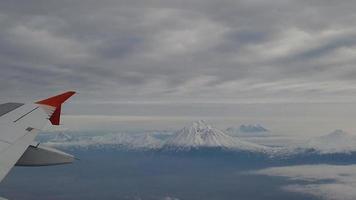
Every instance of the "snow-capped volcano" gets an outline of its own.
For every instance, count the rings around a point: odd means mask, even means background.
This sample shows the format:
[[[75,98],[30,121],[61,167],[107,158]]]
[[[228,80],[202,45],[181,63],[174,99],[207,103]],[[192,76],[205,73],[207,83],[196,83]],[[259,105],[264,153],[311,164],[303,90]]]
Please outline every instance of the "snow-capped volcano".
[[[222,148],[238,150],[247,151],[264,151],[268,149],[267,147],[260,145],[248,142],[232,137],[217,129],[206,123],[206,122],[202,120],[193,123],[191,127],[186,127],[176,133],[176,135],[171,138],[165,143],[165,147],[177,149],[186,149],[206,147],[218,147]]]
[[[312,139],[307,142],[305,147],[311,149],[315,149],[315,150],[320,152],[321,153],[339,153],[352,152],[356,152],[356,135],[350,134],[341,130],[335,130],[335,131],[327,135],[318,137]]]

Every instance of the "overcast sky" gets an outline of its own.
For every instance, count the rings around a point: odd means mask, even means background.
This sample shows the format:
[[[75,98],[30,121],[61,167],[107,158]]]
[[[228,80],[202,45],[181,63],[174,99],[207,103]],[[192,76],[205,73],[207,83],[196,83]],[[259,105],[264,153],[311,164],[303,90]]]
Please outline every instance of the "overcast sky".
[[[66,112],[71,115],[97,115],[156,116],[158,121],[162,116],[199,118],[200,116],[218,118],[222,116],[243,119],[247,121],[263,121],[267,115],[275,115],[274,111],[269,111],[259,115],[258,109],[263,108],[262,104],[281,105],[274,108],[280,118],[288,118],[295,114],[282,111],[286,104],[296,104],[301,105],[287,111],[297,111],[309,104],[319,104],[317,110],[330,109],[330,103],[337,104],[341,111],[332,106],[337,119],[316,119],[323,121],[339,120],[349,129],[356,130],[351,120],[356,114],[350,113],[349,106],[356,102],[356,2],[349,0],[338,1],[326,0],[163,0],[105,0],[19,1],[0,1],[0,79],[1,101],[30,101],[55,94],[67,90],[75,90],[79,92]],[[246,117],[250,111],[239,112],[241,104],[256,103],[260,105],[252,109],[255,115]],[[340,118],[347,111],[348,122]],[[230,112],[234,104],[239,104],[235,109],[235,114]],[[213,110],[209,105],[217,106],[221,110]],[[298,117],[301,118],[308,113],[299,112]],[[316,116],[326,116],[323,111]]]

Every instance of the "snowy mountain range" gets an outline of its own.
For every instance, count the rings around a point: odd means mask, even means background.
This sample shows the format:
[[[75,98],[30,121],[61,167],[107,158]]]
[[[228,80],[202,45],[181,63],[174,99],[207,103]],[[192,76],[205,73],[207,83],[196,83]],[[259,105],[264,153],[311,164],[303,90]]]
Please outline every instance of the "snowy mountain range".
[[[37,139],[41,142],[51,146],[59,146],[65,148],[73,147],[78,148],[113,148],[141,150],[158,150],[181,151],[187,151],[197,149],[219,149],[231,151],[239,151],[257,153],[263,153],[275,156],[281,155],[286,156],[309,153],[325,154],[346,153],[356,153],[356,136],[345,132],[341,130],[337,130],[324,136],[316,137],[300,142],[295,145],[282,145],[267,146],[263,145],[258,141],[263,141],[267,139],[275,139],[271,136],[257,137],[234,137],[222,131],[203,121],[198,121],[189,126],[184,128],[176,132],[169,132],[165,131],[161,132],[131,133],[78,133],[62,132],[55,134],[43,134]]]
[[[98,148],[109,147],[133,149],[155,149],[160,148],[162,144],[160,140],[156,138],[151,134],[116,133],[111,133],[96,135],[79,135],[77,136],[64,133],[60,133],[55,137],[44,143],[51,146],[72,147],[85,147]]]
[[[47,133],[46,139],[42,141],[48,145],[66,147],[79,147],[101,148],[108,147],[132,149],[137,149],[156,150],[161,149],[173,151],[185,151],[193,149],[210,148],[217,148],[227,150],[257,152],[268,152],[271,148],[269,147],[245,141],[239,138],[230,136],[222,131],[216,128],[202,120],[194,122],[191,126],[182,129],[172,134],[172,133],[163,132],[162,134],[156,132],[144,133],[111,133],[89,134],[73,134],[61,132],[51,137]]]

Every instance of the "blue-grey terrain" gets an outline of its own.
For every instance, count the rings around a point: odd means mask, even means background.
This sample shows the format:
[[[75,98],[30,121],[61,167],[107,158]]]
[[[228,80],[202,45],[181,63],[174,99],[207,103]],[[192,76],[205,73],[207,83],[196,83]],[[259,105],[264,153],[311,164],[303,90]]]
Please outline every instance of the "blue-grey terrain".
[[[354,137],[340,130],[327,135],[309,140],[302,145],[282,146],[275,145],[271,146],[263,144],[266,137],[273,138],[273,136],[264,136],[259,139],[232,137],[204,122],[200,121],[177,132],[160,131],[107,133],[69,132],[41,133],[37,140],[43,145],[55,146],[81,159],[70,165],[34,168],[16,167],[0,186],[0,193],[10,199],[74,199],[99,199],[186,200],[196,200],[200,199],[215,200],[228,200],[232,199],[247,200],[263,200],[267,199],[276,200],[313,200],[325,198],[317,193],[300,191],[290,186],[304,186],[327,183],[334,183],[333,177],[326,179],[322,178],[313,180],[293,178],[283,175],[276,174],[275,169],[291,166],[314,165],[335,165],[340,166],[356,164],[356,155],[351,147],[347,145]],[[327,144],[330,140],[339,145],[333,147]],[[275,174],[265,172],[266,169],[273,169]],[[259,144],[250,141],[260,141]]]

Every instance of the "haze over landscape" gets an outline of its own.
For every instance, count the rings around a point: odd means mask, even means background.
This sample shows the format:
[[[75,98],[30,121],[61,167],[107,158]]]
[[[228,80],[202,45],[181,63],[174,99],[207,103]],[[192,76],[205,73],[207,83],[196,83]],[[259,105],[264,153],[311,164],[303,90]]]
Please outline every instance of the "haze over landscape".
[[[13,199],[47,199],[53,197],[59,199],[160,199],[170,200],[197,199],[316,199],[341,200],[356,199],[353,189],[356,184],[354,169],[356,162],[356,27],[356,1],[294,0],[197,0],[193,1],[139,0],[78,0],[49,1],[37,0],[19,1],[0,1],[0,103],[13,102],[29,102],[72,89],[79,93],[63,108],[62,125],[58,127],[49,126],[36,138],[43,145],[55,146],[78,156],[81,160],[72,165],[41,169],[16,168],[0,187],[0,194]],[[33,179],[41,180],[38,187],[31,185]],[[24,193],[16,191],[20,186]],[[326,176],[318,171],[329,172]]]

